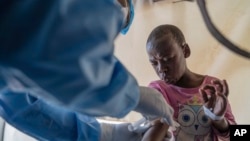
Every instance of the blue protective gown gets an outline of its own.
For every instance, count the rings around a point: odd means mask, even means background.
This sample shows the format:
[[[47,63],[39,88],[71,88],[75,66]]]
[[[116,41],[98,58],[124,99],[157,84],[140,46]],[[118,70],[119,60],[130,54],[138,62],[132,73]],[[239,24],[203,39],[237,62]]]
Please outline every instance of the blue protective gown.
[[[39,140],[60,141],[97,141],[100,137],[100,126],[94,117],[101,116],[123,117],[137,105],[139,98],[139,92],[138,85],[135,79],[118,60],[114,56],[114,41],[121,30],[123,17],[119,6],[114,0],[0,0],[0,106],[0,115],[9,123],[20,130]]]

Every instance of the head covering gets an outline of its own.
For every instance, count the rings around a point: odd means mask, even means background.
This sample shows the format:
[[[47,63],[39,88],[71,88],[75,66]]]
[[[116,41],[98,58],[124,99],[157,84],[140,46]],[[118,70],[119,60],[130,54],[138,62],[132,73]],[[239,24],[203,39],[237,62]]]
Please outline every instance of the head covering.
[[[133,0],[128,0],[129,2],[129,7],[130,17],[128,23],[121,31],[121,32],[124,36],[128,31],[131,25],[134,18],[134,7],[132,1]]]

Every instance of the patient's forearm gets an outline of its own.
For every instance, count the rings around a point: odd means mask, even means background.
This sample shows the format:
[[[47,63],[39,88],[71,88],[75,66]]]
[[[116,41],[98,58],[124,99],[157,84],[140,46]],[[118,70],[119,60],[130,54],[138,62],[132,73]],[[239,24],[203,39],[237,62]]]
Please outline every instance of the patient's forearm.
[[[142,139],[142,141],[164,141],[162,140],[166,137],[168,130],[169,126],[166,124],[162,123],[159,121],[157,121],[151,128],[147,130],[147,131],[144,135]]]

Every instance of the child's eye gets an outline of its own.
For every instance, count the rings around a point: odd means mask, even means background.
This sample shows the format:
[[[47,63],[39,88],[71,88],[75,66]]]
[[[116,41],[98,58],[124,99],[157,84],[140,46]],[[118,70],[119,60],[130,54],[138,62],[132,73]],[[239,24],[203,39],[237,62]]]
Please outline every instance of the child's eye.
[[[157,65],[157,62],[155,61],[150,61],[151,63],[151,65]]]

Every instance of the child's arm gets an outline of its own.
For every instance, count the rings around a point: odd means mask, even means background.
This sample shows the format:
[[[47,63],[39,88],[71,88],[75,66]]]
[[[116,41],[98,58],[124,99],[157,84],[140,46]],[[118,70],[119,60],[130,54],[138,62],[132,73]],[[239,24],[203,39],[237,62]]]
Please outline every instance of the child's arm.
[[[221,133],[228,132],[229,130],[229,124],[225,116],[226,112],[227,112],[228,102],[227,98],[229,93],[228,86],[225,80],[222,81],[218,80],[214,80],[213,79],[212,84],[204,86],[200,91],[200,92],[203,96],[204,102],[205,102],[204,106],[206,107],[205,113],[212,119],[212,123],[215,128]]]
[[[161,123],[160,120],[156,120],[155,122],[154,120],[153,126],[145,132],[141,141],[162,141],[165,139],[163,138],[169,137],[170,139],[171,135],[171,133],[169,136],[168,131],[169,125],[168,125],[165,123]]]

